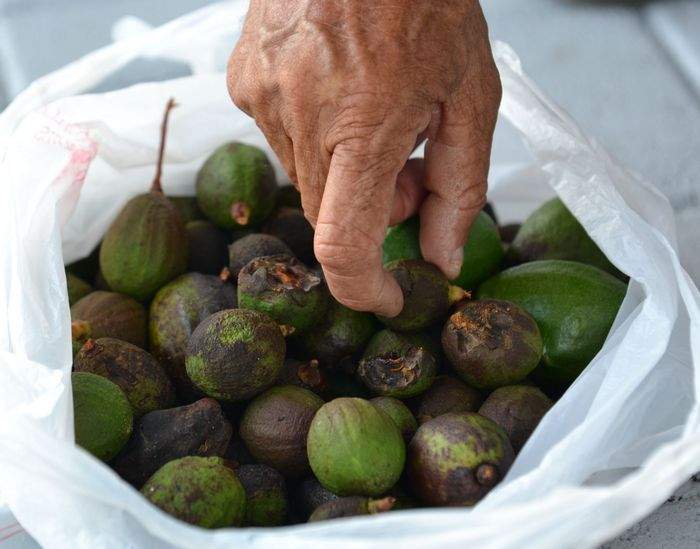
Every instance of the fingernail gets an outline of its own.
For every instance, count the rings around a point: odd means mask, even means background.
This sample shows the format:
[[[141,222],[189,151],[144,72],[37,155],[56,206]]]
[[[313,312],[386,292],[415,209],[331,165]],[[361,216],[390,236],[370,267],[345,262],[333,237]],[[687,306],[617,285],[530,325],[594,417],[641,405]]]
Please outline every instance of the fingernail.
[[[448,274],[450,279],[453,279],[459,276],[462,266],[464,258],[464,252],[462,247],[460,247],[451,254],[449,262],[449,272]]]

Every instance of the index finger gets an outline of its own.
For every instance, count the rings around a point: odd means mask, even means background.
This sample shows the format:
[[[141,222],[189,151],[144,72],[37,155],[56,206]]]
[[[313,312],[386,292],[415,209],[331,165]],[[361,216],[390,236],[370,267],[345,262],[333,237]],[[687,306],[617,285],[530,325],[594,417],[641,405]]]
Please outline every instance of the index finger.
[[[390,150],[362,151],[363,144],[355,142],[341,143],[335,147],[317,221],[315,237],[315,254],[322,266],[329,289],[337,300],[351,309],[374,312],[389,317],[395,316],[401,312],[403,305],[403,295],[395,279],[383,269],[381,249],[391,214],[397,176],[411,151],[413,137],[408,143]]]

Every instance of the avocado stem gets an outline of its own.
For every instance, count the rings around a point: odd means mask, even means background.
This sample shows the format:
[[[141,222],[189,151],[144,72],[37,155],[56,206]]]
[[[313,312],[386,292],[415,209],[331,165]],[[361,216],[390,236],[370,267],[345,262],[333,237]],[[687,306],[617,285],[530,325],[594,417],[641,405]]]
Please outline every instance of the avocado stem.
[[[91,331],[89,322],[84,321],[80,320],[76,320],[71,322],[71,334],[73,339],[79,339],[89,335]]]
[[[232,219],[239,225],[244,226],[248,225],[250,218],[250,208],[246,202],[239,201],[232,204],[230,208],[230,214]]]
[[[369,514],[373,514],[388,511],[392,509],[396,501],[394,497],[389,496],[378,500],[374,500],[370,499],[367,505]]]
[[[159,150],[155,176],[151,188],[151,192],[159,193],[163,192],[161,183],[162,167],[164,158],[165,146],[167,137],[168,125],[170,113],[177,105],[174,99],[170,98],[166,105],[161,126],[161,133]]]
[[[224,267],[221,271],[219,275],[219,279],[223,282],[227,282],[231,279],[232,275],[229,268],[228,267]]]
[[[487,487],[491,487],[498,483],[500,479],[500,475],[498,470],[496,466],[487,463],[479,466],[476,471],[476,478],[478,483],[483,486]]]
[[[448,294],[448,299],[451,306],[458,302],[471,297],[471,293],[456,285],[451,285]]]
[[[280,324],[279,327],[284,337],[286,337],[290,336],[294,334],[296,330],[294,326],[284,324]]]
[[[306,363],[301,365],[298,369],[298,377],[301,382],[310,387],[317,388],[324,386],[324,380],[319,369],[319,360],[313,359]]]

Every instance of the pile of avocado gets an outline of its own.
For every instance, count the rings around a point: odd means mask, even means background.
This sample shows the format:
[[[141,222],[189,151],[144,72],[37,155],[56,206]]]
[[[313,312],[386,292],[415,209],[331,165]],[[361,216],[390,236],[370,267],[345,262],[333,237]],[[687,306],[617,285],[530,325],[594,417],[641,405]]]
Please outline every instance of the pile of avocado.
[[[161,167],[171,103],[164,116],[159,166],[151,190],[130,200],[112,223],[98,249],[89,257],[66,267],[74,352],[72,380],[76,444],[108,464],[158,508],[188,523],[206,528],[286,525],[426,506],[472,506],[504,478],[513,460],[558,396],[571,384],[601,348],[626,292],[625,277],[614,268],[559,199],[548,201],[519,227],[497,227],[493,213],[481,212],[471,230],[460,275],[452,282],[420,256],[417,217],[388,230],[384,246],[384,265],[403,289],[405,304],[401,315],[390,319],[353,311],[332,299],[313,253],[313,229],[304,218],[296,190],[278,186],[271,164],[260,149],[241,143],[224,144],[207,159],[197,175],[196,197],[167,197],[161,187]]]

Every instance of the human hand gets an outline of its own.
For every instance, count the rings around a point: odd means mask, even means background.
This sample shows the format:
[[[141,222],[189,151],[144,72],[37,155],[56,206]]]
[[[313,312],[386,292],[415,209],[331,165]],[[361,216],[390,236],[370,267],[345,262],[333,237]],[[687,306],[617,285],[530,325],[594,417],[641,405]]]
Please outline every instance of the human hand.
[[[501,95],[500,80],[491,52],[486,23],[477,0],[252,0],[243,31],[229,63],[228,88],[235,104],[255,119],[301,195],[305,215],[315,227],[315,251],[333,296],[348,307],[393,317],[401,311],[404,299],[397,283],[382,267],[381,247],[388,225],[399,223],[419,211],[421,219],[420,243],[424,258],[438,266],[451,279],[459,274],[469,227],[485,202],[491,146]],[[427,137],[425,160],[406,161],[416,146]]]

